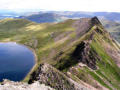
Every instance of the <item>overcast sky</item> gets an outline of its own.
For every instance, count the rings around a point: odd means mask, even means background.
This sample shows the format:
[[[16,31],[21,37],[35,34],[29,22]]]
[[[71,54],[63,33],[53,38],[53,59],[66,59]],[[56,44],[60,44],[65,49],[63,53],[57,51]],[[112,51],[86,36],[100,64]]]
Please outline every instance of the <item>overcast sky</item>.
[[[116,12],[120,12],[120,0],[0,0],[0,9],[6,9],[19,11],[18,10],[26,9],[24,10],[31,9],[36,9],[51,10],[62,11],[60,10],[65,11],[101,11]]]

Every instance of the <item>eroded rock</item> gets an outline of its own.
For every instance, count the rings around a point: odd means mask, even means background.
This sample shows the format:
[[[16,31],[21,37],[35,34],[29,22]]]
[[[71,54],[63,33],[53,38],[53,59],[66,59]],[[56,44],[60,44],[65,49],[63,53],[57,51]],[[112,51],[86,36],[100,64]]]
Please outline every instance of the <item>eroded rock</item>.
[[[33,83],[34,81],[38,81],[40,83],[44,83],[42,84],[48,85],[55,89],[56,90],[89,90],[89,88],[88,88],[83,85],[81,85],[75,82],[75,84],[73,80],[68,78],[67,76],[60,72],[56,69],[50,65],[48,64],[41,64],[37,70],[38,71],[34,72],[31,76],[31,80],[30,78],[29,83]]]

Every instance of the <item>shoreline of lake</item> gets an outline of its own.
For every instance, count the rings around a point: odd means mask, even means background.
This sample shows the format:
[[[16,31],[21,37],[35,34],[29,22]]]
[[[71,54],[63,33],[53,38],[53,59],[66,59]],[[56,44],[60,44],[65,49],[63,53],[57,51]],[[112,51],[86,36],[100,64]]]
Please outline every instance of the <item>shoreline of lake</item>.
[[[29,76],[30,78],[30,74],[32,74],[32,73],[35,69],[36,68],[38,63],[37,64],[38,60],[37,55],[34,49],[26,45],[22,44],[20,45],[23,45],[31,50],[34,55],[35,64],[28,73],[23,80],[20,81],[26,81]]]

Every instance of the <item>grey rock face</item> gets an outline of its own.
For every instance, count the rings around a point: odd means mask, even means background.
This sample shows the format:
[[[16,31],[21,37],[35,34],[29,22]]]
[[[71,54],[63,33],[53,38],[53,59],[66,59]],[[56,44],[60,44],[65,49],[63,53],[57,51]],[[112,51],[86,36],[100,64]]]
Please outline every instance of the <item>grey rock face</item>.
[[[55,90],[51,88],[47,86],[46,86],[43,84],[39,84],[39,82],[37,82],[30,84],[20,82],[16,82],[5,80],[2,84],[1,86],[0,84],[0,90]]]

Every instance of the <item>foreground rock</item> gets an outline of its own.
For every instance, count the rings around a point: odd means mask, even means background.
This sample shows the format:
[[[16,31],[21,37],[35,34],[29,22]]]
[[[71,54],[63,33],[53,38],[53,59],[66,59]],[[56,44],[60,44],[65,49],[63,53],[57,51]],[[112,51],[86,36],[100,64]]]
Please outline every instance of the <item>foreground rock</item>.
[[[16,82],[5,80],[2,84],[1,86],[0,84],[0,90],[55,90],[51,88],[47,86],[46,86],[43,84],[39,84],[39,82],[36,82],[32,84],[29,84],[20,82]]]
[[[90,86],[89,87],[85,85],[81,84],[78,83],[69,78],[63,73],[51,66],[52,65],[46,64],[41,64],[37,70],[38,71],[35,71],[31,76],[31,80],[30,78],[29,83],[34,83],[34,81],[39,81],[37,82],[42,83],[51,87],[55,89],[56,90],[94,90],[96,89]]]

